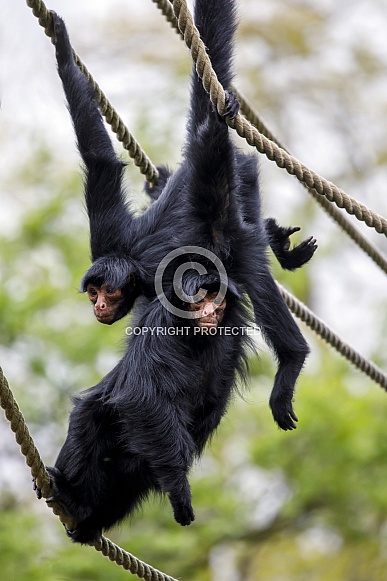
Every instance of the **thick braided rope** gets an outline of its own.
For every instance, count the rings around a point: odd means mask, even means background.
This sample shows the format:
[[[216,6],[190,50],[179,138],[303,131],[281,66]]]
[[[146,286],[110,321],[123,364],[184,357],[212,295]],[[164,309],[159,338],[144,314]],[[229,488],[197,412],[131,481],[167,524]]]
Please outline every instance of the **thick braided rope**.
[[[325,197],[320,195],[313,189],[303,183],[303,185],[312,196],[322,207],[329,215],[364,252],[387,274],[387,258],[369,241],[365,237],[340,210]],[[252,108],[245,99],[239,92],[234,90],[234,92],[240,104],[242,113],[258,130],[262,134],[276,144],[282,149],[288,153],[290,153],[272,132],[264,121]]]
[[[173,11],[172,5],[170,0],[152,0],[158,7],[167,20],[171,25],[172,28],[180,35],[182,39],[184,38],[182,34],[179,29],[177,21]]]
[[[5,415],[10,424],[11,430],[14,432],[16,441],[19,445],[22,453],[25,457],[26,463],[30,467],[32,476],[36,479],[36,483],[45,498],[49,498],[51,493],[50,484],[50,479],[38,451],[35,446],[23,416],[14,398],[11,390],[0,366],[0,406],[4,409]]]
[[[360,354],[347,344],[333,331],[300,301],[293,296],[281,285],[277,282],[277,286],[288,307],[293,313],[326,342],[333,347],[345,358],[361,371],[387,391],[387,375],[376,366],[361,356]]]
[[[101,112],[123,146],[128,152],[135,164],[150,183],[156,183],[158,176],[158,172],[156,168],[141,148],[139,144],[131,134],[120,117],[115,110],[76,53],[73,51],[74,57],[77,64],[80,69],[86,76],[96,95]],[[42,0],[26,0],[27,5],[32,9],[33,13],[38,19],[40,24],[45,30],[46,35],[54,42],[54,35],[51,15],[49,11]]]
[[[285,168],[288,173],[295,176],[302,183],[313,189],[320,195],[335,203],[338,207],[343,208],[351,215],[355,215],[357,219],[364,222],[378,232],[387,236],[387,220],[360,203],[330,182],[311,170],[259,132],[252,124],[239,113],[233,120],[227,119],[229,126],[236,130],[239,135],[281,168]],[[196,69],[211,100],[221,116],[225,114],[225,92],[218,80],[197,29],[194,24],[192,16],[188,9],[186,0],[173,0],[173,9],[185,41],[191,52],[192,57],[196,65]]]
[[[307,187],[304,182],[303,185],[312,196],[323,208],[330,216],[373,261],[387,274],[387,258],[371,243],[365,238],[362,234],[343,213],[323,196],[319,195],[314,189]],[[258,131],[288,153],[290,153],[288,149],[279,141],[264,121],[253,109],[242,94],[233,86],[233,92],[238,100],[242,113],[251,124],[256,127]],[[170,0],[152,0],[158,7],[167,20],[183,40],[184,38],[179,28]]]
[[[31,436],[28,427],[0,366],[0,404],[4,411],[7,419],[28,465],[44,498],[50,498],[51,494],[50,477]],[[175,579],[155,569],[119,547],[102,535],[100,540],[91,545],[109,559],[138,577],[147,581],[176,581]],[[54,503],[50,503],[50,507],[68,529],[75,527],[72,519],[63,510],[60,506]]]

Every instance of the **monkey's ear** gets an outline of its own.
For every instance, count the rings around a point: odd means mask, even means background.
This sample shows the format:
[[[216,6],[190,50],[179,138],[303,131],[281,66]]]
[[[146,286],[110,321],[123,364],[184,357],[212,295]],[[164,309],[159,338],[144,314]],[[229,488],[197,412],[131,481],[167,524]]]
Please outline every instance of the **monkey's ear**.
[[[126,257],[115,256],[99,257],[92,265],[85,274],[81,282],[81,292],[86,292],[87,286],[91,281],[94,284],[101,285],[108,282],[113,288],[124,288],[129,282],[134,281],[136,277],[139,273],[137,268],[133,261]]]

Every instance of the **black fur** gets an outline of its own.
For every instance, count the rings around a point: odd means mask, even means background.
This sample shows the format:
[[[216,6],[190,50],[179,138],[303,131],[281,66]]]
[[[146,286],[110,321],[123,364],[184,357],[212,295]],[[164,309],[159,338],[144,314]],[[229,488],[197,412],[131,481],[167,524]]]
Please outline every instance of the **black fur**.
[[[49,469],[53,488],[53,500],[61,504],[77,522],[76,529],[68,532],[74,541],[84,543],[96,540],[102,532],[129,514],[152,492],[166,493],[169,497],[176,521],[187,526],[194,518],[187,474],[195,457],[199,456],[226,411],[234,389],[237,374],[244,374],[249,337],[245,332],[252,316],[271,346],[278,361],[278,368],[270,403],[275,420],[282,429],[294,429],[296,419],[292,406],[294,386],[308,352],[308,347],[282,299],[270,274],[266,252],[268,241],[279,251],[284,264],[290,255],[299,266],[311,257],[315,249],[314,241],[307,241],[293,256],[287,241],[292,231],[261,219],[256,159],[238,151],[231,141],[227,124],[213,108],[195,72],[192,76],[191,104],[183,162],[174,175],[163,167],[158,187],[148,192],[155,201],[143,215],[135,218],[127,207],[121,187],[122,164],[115,155],[85,78],[74,63],[66,30],[62,20],[53,13],[58,69],[63,83],[86,171],[86,203],[90,221],[90,234],[93,265],[82,281],[83,289],[89,279],[112,281],[119,286],[130,277],[127,312],[137,299],[132,326],[143,331],[130,337],[125,356],[101,382],[75,399],[67,438],[54,467]],[[163,288],[169,302],[180,314],[169,312],[155,295],[154,278],[159,263],[170,251],[194,245],[212,253],[224,264],[228,279],[225,314],[215,336],[201,336],[185,317],[187,306],[179,291],[192,295],[200,289],[217,290],[224,281],[212,262],[195,249],[188,249],[169,264],[164,273]],[[232,41],[235,28],[235,0],[196,0],[195,19],[221,82],[227,88],[231,82]],[[199,262],[208,274],[199,274],[193,266],[183,273],[180,290],[172,285],[175,268]],[[232,94],[227,93],[228,114],[235,115],[238,105]],[[254,313],[250,313],[247,297],[251,302]]]

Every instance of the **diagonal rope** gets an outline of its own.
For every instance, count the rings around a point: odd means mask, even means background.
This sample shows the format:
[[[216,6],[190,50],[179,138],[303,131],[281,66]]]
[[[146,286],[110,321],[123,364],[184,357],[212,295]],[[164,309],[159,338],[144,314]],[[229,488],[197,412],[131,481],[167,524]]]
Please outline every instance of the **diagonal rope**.
[[[36,483],[44,498],[50,498],[51,494],[50,477],[31,436],[28,427],[0,366],[0,405],[4,409],[5,415],[15,436],[16,441],[19,445],[22,453],[25,457],[26,463],[30,467],[32,476],[36,479]],[[114,562],[138,577],[147,581],[175,581],[177,580],[155,569],[119,547],[102,535],[100,540],[90,545]],[[58,504],[50,503],[50,507],[68,529],[75,527],[73,521]]]
[[[86,76],[96,95],[101,112],[123,146],[127,150],[135,165],[138,166],[141,172],[151,184],[156,183],[158,176],[157,170],[123,122],[86,67],[82,62],[77,54],[73,51],[74,58],[79,68]],[[46,35],[50,37],[54,44],[54,34],[52,24],[52,18],[50,12],[47,8],[42,0],[26,0],[27,5],[32,9],[33,13],[38,19],[40,24],[45,30]]]
[[[387,375],[374,364],[367,360],[345,342],[307,307],[307,306],[293,296],[281,285],[277,282],[277,286],[288,307],[294,314],[298,318],[302,321],[326,342],[330,345],[358,369],[387,391]]]
[[[313,189],[302,183],[309,193],[322,207],[328,214],[345,232],[373,261],[378,266],[387,274],[387,258],[357,229],[341,210],[334,205],[325,197],[320,195]],[[277,138],[268,127],[264,121],[251,107],[240,93],[234,91],[241,106],[241,111],[250,122],[253,125],[264,135],[273,142],[277,144],[280,148],[289,153],[289,151]]]
[[[364,252],[387,274],[387,258],[369,241],[365,237],[340,210],[323,196],[320,196],[314,189],[310,188],[304,183],[302,184],[312,196],[322,207],[329,215]],[[253,109],[242,94],[233,86],[233,91],[240,105],[242,113],[251,124],[256,127],[258,131],[288,153],[290,153],[288,149],[282,144],[269,128],[262,118]],[[184,37],[179,28],[170,0],[151,0],[155,3],[172,27],[180,36],[184,41]]]
[[[387,220],[347,194],[332,183],[323,178],[296,159],[258,131],[248,120],[239,113],[233,120],[227,119],[228,124],[251,145],[255,147],[259,152],[264,154],[281,168],[285,168],[288,173],[295,176],[300,182],[315,190],[319,195],[324,196],[351,215],[355,215],[358,220],[364,222],[378,232],[387,236]],[[197,73],[202,80],[204,88],[209,94],[212,102],[217,109],[220,115],[224,116],[225,110],[225,92],[218,80],[199,34],[185,0],[173,0],[173,10],[179,26],[196,66]]]

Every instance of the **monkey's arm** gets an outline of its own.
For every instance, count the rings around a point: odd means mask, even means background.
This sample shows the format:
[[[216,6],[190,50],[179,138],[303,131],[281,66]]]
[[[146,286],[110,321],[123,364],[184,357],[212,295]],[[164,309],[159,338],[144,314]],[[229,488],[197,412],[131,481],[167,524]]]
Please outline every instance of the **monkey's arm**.
[[[124,165],[117,157],[97,106],[94,92],[87,79],[75,62],[65,23],[56,13],[52,12],[54,27],[56,55],[59,75],[62,82],[77,139],[78,147],[85,165],[85,200],[90,223],[90,238],[92,259],[120,250],[125,250],[125,235],[133,217],[127,206],[122,188],[122,174]]]

